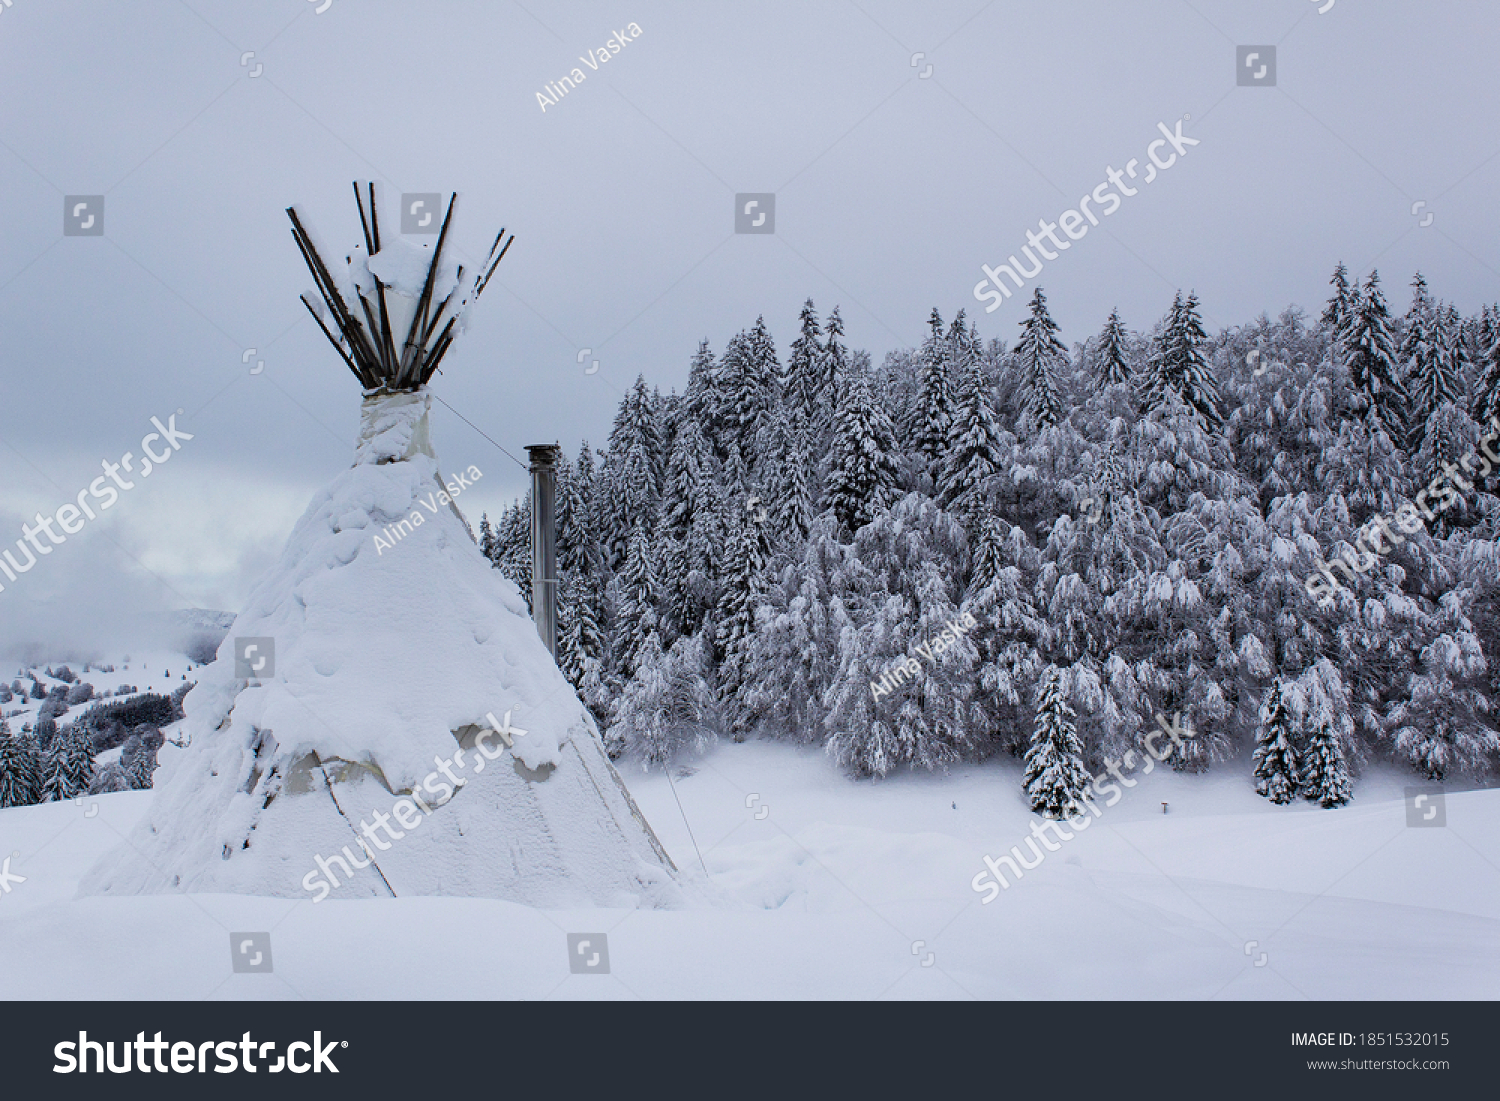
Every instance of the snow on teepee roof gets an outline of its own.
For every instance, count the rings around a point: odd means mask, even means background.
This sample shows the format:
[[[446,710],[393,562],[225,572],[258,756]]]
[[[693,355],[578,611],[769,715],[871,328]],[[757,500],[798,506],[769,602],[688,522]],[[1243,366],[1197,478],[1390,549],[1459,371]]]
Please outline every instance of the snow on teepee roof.
[[[420,338],[404,362],[393,342],[343,327],[343,353],[359,377],[384,370],[367,389],[355,462],[313,499],[271,572],[257,584],[217,655],[186,700],[185,746],[164,746],[152,806],[133,834],[89,873],[81,893],[126,894],[186,891],[263,894],[298,898],[450,895],[504,898],[533,905],[630,905],[676,898],[675,870],[605,754],[597,727],[537,635],[518,590],[483,558],[452,498],[483,474],[472,466],[456,479],[443,479],[427,435],[430,396],[423,387],[447,342],[430,345],[454,288],[435,312],[419,300],[444,283],[440,246],[428,253],[430,268],[414,278],[410,253],[387,253],[388,245],[361,265],[377,300],[367,312],[390,317],[385,292],[424,284],[408,330]],[[270,658],[256,677],[236,657],[236,640],[257,639],[256,660]]]

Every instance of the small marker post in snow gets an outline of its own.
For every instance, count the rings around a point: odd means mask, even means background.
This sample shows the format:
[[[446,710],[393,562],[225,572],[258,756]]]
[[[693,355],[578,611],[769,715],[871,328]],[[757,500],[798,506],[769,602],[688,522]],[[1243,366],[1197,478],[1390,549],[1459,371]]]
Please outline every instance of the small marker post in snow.
[[[1164,814],[1168,813],[1168,803],[1164,801],[1162,804]]]

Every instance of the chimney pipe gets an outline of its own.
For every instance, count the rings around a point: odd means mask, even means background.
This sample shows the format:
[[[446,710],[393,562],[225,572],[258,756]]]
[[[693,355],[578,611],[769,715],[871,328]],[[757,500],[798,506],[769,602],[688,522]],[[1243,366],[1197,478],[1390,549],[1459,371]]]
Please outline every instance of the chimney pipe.
[[[532,605],[534,621],[541,639],[555,660],[557,652],[556,625],[557,572],[556,559],[556,465],[561,451],[558,444],[527,445],[532,479]]]

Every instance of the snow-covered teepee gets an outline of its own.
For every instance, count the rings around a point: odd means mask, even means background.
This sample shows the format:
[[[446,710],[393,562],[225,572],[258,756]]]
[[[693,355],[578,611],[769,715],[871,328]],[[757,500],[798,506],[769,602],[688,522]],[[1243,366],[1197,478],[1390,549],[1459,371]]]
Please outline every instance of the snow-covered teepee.
[[[429,379],[505,250],[499,238],[473,282],[443,258],[454,201],[430,250],[399,239],[381,241],[373,184],[366,205],[356,186],[366,241],[335,279],[295,209],[288,214],[333,326],[308,296],[303,299],[366,391],[355,461],[312,501],[271,573],[257,584],[217,655],[187,698],[184,748],[164,747],[153,803],[133,835],[89,873],[81,893],[228,892],[303,898],[438,895],[493,897],[546,906],[658,904],[676,895],[674,868],[604,752],[596,725],[540,640],[518,590],[482,556],[453,499],[482,474],[475,466],[448,480],[441,475],[428,434]]]

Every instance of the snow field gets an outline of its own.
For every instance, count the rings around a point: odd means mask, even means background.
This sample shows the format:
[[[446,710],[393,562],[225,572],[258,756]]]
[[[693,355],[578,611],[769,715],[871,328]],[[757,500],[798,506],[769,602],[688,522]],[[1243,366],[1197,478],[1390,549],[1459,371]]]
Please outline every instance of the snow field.
[[[311,902],[233,895],[74,898],[78,880],[146,812],[148,791],[0,811],[0,852],[26,880],[0,896],[0,996],[8,998],[507,998],[945,998],[1495,998],[1500,992],[1500,799],[1495,789],[1448,793],[1446,828],[1409,828],[1401,795],[1407,775],[1376,769],[1360,777],[1350,806],[1329,812],[1303,802],[1278,808],[1252,793],[1247,760],[1228,762],[1207,775],[1181,776],[1159,768],[987,906],[969,884],[984,860],[1023,843],[1033,819],[1019,793],[1020,762],[994,761],[940,775],[901,773],[880,782],[850,782],[819,751],[755,742],[722,745],[673,776],[622,769],[631,792],[690,885],[695,902],[678,910],[541,910],[499,901],[437,897]],[[275,971],[257,975],[232,973],[228,933],[270,931]],[[571,975],[565,953],[567,932],[607,933],[611,974]],[[710,872],[706,882],[687,824]]]

